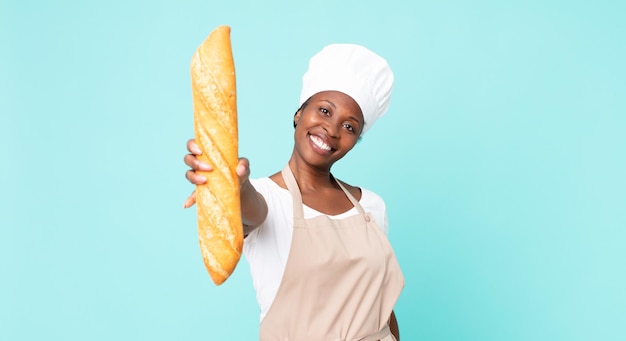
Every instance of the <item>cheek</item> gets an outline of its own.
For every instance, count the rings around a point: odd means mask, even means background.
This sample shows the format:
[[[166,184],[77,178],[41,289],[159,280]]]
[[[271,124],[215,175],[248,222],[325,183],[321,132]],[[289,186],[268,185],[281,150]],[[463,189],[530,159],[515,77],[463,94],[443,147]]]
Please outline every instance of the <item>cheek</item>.
[[[312,112],[304,112],[301,116],[298,122],[298,128],[301,124],[304,127],[308,127],[320,125],[324,121],[324,117],[313,110]]]
[[[347,136],[343,139],[345,143],[344,146],[347,150],[350,150],[355,147],[355,146],[358,141],[358,137],[354,136],[356,135],[349,134],[351,135]]]
[[[302,118],[309,122],[311,122],[316,123],[322,119],[322,116],[316,112],[314,111],[307,111],[303,116]]]

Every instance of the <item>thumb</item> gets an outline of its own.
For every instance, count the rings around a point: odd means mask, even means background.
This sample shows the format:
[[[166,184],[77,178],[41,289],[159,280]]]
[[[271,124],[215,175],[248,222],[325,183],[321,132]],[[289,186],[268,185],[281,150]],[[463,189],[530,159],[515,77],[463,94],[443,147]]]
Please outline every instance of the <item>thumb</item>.
[[[183,205],[184,208],[188,208],[194,205],[196,201],[196,194],[195,190],[194,190],[191,195],[187,198]]]
[[[245,158],[240,158],[236,170],[236,172],[240,179],[240,181],[244,181],[248,179],[250,172],[249,160]]]

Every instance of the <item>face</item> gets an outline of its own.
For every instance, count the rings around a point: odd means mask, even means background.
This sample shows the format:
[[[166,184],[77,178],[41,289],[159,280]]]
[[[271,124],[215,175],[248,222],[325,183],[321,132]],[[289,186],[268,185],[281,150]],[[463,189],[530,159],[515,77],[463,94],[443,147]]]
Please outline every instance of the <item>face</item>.
[[[296,127],[294,136],[295,140],[295,151],[307,162],[317,167],[328,168],[353,148],[361,133],[364,121],[360,106],[349,96],[339,91],[325,91],[314,94],[294,117]]]

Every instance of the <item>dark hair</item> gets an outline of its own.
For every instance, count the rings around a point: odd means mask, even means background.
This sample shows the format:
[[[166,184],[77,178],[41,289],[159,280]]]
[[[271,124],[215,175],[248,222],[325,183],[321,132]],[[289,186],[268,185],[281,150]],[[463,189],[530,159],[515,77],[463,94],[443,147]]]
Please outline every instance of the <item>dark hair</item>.
[[[298,110],[294,113],[294,118],[298,113],[299,112],[305,109],[306,106],[308,105],[310,98],[303,102],[302,104]],[[295,118],[293,121],[293,127],[295,128],[297,124],[296,125]]]

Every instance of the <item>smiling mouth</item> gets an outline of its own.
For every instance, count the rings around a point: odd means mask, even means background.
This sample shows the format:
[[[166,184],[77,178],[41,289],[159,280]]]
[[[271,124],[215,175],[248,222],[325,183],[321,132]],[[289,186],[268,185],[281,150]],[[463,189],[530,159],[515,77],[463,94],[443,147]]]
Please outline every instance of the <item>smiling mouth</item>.
[[[310,139],[313,143],[316,146],[320,149],[326,151],[331,151],[332,147],[323,141],[323,140],[316,136],[312,135],[310,135]]]

